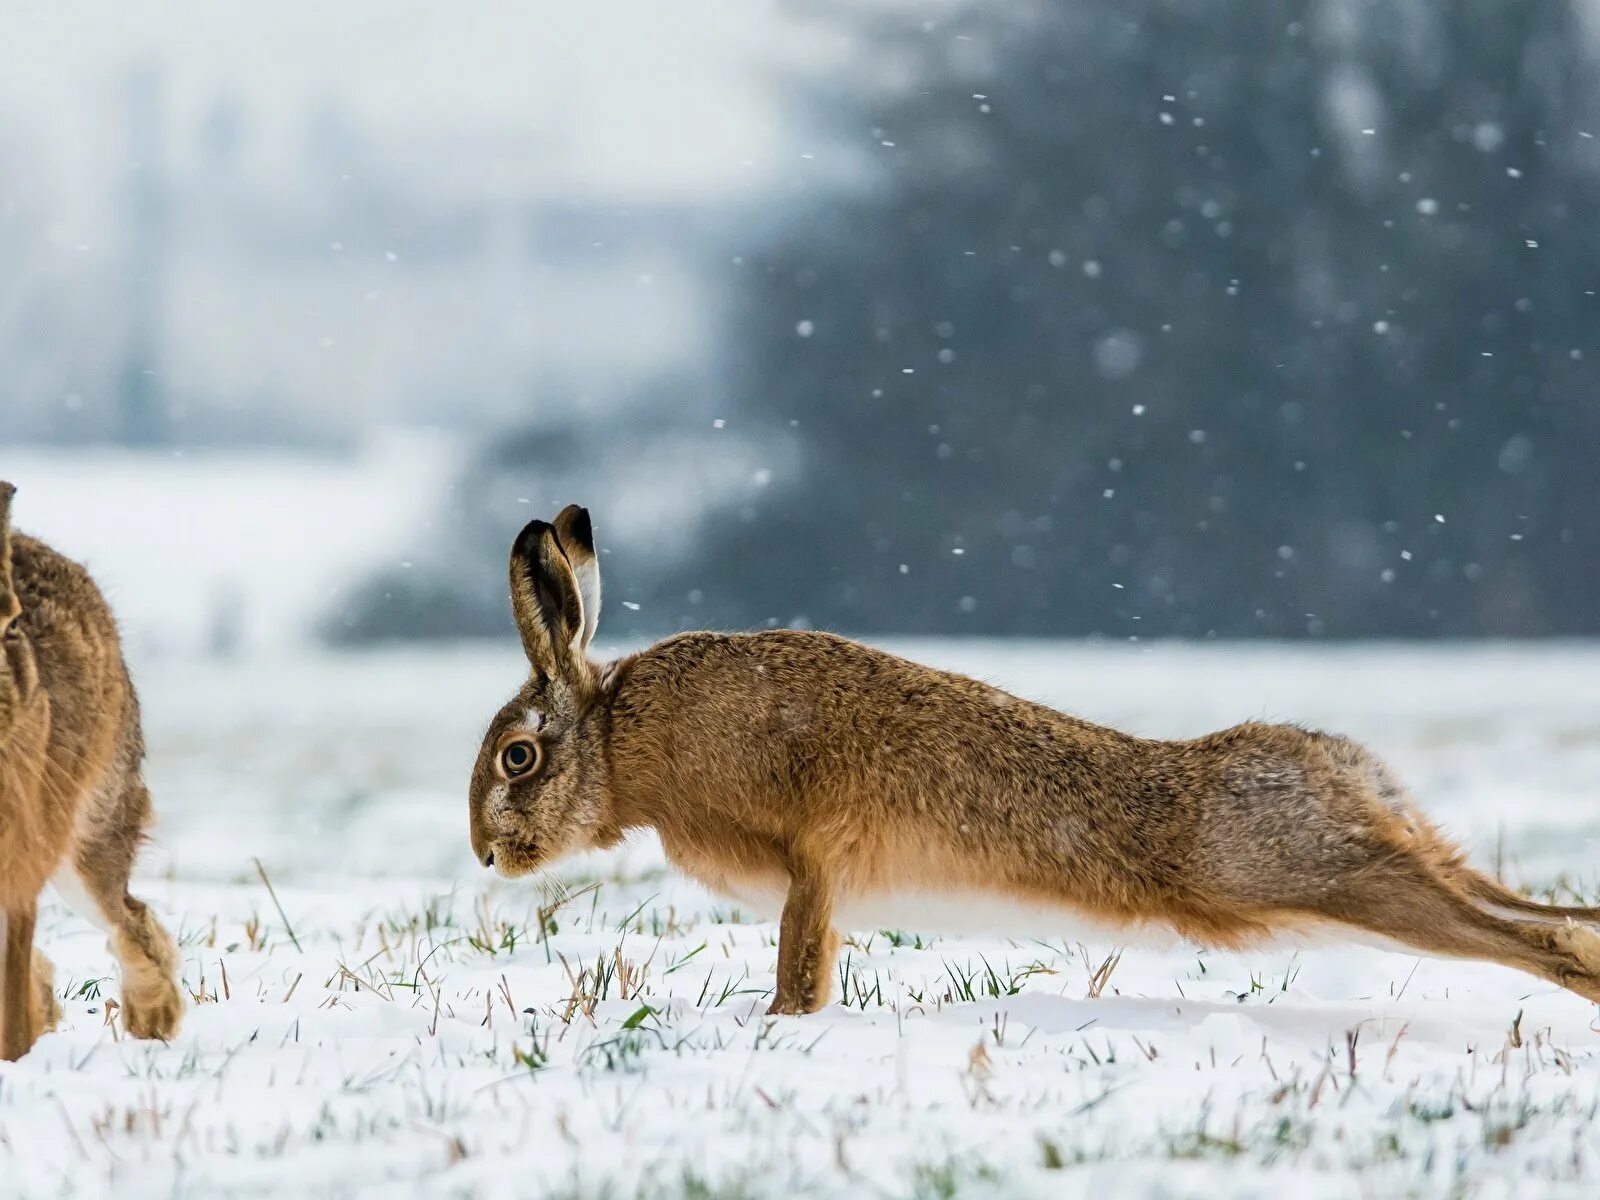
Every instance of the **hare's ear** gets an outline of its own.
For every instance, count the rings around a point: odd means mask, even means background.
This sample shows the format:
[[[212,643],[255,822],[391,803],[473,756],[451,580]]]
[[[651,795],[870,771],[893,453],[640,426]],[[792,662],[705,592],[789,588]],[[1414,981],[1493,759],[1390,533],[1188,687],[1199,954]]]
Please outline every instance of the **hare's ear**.
[[[601,609],[601,576],[594,545],[591,521],[587,509],[577,505],[569,505],[555,518],[554,527],[561,546],[570,564],[580,592],[583,617],[583,627],[580,649],[587,649],[596,632]]]
[[[10,516],[12,499],[16,489],[10,482],[0,481],[0,587],[9,593],[11,582],[11,537]]]
[[[509,567],[512,608],[530,664],[551,674],[567,675],[574,664],[584,626],[583,604],[577,581],[552,525],[535,519],[522,530],[512,548]]]

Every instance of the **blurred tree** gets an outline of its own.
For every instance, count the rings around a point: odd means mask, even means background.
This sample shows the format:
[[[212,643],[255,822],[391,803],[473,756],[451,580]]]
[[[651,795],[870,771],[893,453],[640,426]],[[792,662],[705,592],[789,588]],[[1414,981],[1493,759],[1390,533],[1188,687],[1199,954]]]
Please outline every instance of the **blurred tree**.
[[[799,476],[717,513],[693,558],[655,588],[656,618],[740,626],[799,621],[859,631],[1144,635],[1403,635],[1599,631],[1600,518],[1589,496],[1600,436],[1596,398],[1600,269],[1593,42],[1576,4],[1134,0],[1116,5],[957,6],[928,23],[925,6],[836,7],[862,54],[804,87],[823,122],[870,163],[861,187],[814,189],[742,267],[743,292],[730,308],[726,366],[742,424],[799,450]]]

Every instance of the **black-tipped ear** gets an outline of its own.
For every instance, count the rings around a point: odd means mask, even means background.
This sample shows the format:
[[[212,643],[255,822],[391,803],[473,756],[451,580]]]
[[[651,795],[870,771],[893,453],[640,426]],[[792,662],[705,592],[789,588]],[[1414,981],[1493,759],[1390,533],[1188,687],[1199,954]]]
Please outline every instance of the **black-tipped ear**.
[[[595,550],[591,520],[587,509],[577,505],[569,505],[555,518],[554,527],[561,546],[569,561],[580,592],[584,624],[580,647],[586,649],[594,637],[601,611],[601,582],[599,564]]]
[[[569,504],[555,518],[554,525],[564,550],[570,554],[574,548],[588,555],[594,555],[594,545],[591,519],[587,508],[574,504]]]
[[[513,611],[530,663],[552,674],[561,673],[570,665],[584,627],[582,600],[574,574],[552,525],[535,519],[524,528],[514,543],[509,560],[510,588]]]

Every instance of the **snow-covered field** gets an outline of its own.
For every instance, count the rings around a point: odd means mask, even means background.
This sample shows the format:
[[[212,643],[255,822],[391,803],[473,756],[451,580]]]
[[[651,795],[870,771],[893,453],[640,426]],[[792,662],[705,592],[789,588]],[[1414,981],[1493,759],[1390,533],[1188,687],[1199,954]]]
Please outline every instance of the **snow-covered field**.
[[[0,1075],[0,1195],[440,1195],[706,1197],[1594,1195],[1600,1183],[1600,1028],[1593,1005],[1509,970],[1342,947],[1229,955],[1003,940],[859,929],[847,949],[840,1002],[816,1017],[767,1019],[776,931],[671,875],[652,844],[566,866],[558,879],[506,885],[477,868],[467,851],[464,787],[481,726],[518,680],[521,660],[509,632],[504,647],[223,662],[152,659],[141,673],[161,827],[140,887],[182,938],[184,982],[195,1003],[172,1046],[123,1041],[107,1011],[116,986],[98,933],[51,901],[40,924],[64,997],[66,1026]],[[1431,810],[1514,883],[1587,888],[1600,824],[1600,647],[1319,649],[945,644],[903,648],[1077,712],[1149,733],[1181,736],[1248,717],[1300,719],[1362,736],[1391,759]]]

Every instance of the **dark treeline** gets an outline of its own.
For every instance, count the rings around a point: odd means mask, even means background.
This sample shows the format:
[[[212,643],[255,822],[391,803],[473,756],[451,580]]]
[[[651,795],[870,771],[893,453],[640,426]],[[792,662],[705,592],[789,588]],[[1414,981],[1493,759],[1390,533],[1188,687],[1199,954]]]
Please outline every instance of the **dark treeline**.
[[[1265,0],[1137,0],[1113,5],[1032,4],[949,9],[838,7],[860,52],[834,71],[795,81],[820,129],[861,153],[859,180],[800,189],[733,275],[719,375],[731,426],[795,467],[712,511],[689,553],[624,577],[641,628],[800,622],[861,632],[1227,636],[1410,636],[1600,632],[1600,517],[1591,488],[1599,448],[1600,156],[1595,39],[1577,3],[1296,4]]]

